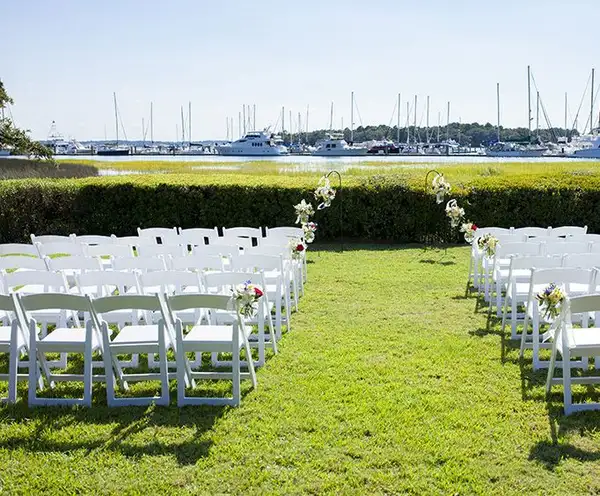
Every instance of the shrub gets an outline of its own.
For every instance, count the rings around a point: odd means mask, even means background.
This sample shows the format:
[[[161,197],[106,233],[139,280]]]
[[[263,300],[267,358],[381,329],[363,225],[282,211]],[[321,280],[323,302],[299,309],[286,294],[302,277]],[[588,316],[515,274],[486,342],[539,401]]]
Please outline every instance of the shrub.
[[[187,174],[161,176],[94,178],[78,180],[38,180],[6,181],[0,182],[0,242],[21,242],[29,240],[29,234],[103,234],[132,235],[138,227],[169,226],[191,227],[234,226],[266,226],[293,225],[295,218],[293,206],[303,198],[312,200],[316,177],[275,176],[266,178],[247,176],[222,178]],[[433,196],[413,184],[407,185],[402,178],[389,175],[349,180],[330,208],[316,212],[314,220],[320,225],[317,240],[331,240],[339,237],[339,211],[343,209],[343,235],[347,239],[398,242],[416,242],[431,241],[460,242],[459,230],[451,230],[444,214],[444,204],[436,204]],[[466,211],[466,217],[481,226],[568,225],[588,225],[591,232],[600,230],[600,180],[594,176],[564,176],[562,182],[555,179],[534,182],[526,175],[519,179],[507,181],[503,177],[475,178],[468,184],[454,186],[453,196]]]
[[[98,168],[92,165],[87,165],[72,163],[55,163],[36,160],[13,158],[2,158],[0,161],[0,179],[48,178],[81,178],[94,176],[98,176]]]

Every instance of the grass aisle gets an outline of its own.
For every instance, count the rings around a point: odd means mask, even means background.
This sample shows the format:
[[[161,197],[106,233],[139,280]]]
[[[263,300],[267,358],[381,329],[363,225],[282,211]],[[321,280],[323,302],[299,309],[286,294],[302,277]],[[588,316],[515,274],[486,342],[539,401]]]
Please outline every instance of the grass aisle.
[[[280,352],[259,373],[259,390],[247,392],[239,409],[193,408],[110,409],[103,407],[102,390],[93,410],[41,409],[31,411],[22,405],[0,408],[0,475],[5,492],[68,494],[76,492],[111,493],[280,494],[301,493],[364,494],[583,494],[600,492],[600,414],[588,413],[567,419],[561,415],[561,388],[557,388],[549,408],[543,397],[544,374],[532,374],[528,360],[521,370],[517,351],[501,336],[498,324],[488,327],[485,309],[476,310],[476,298],[463,296],[469,255],[467,248],[452,248],[446,252],[415,249],[375,249],[371,246],[341,253],[328,252],[312,253],[307,292],[294,319],[292,332],[281,342]]]

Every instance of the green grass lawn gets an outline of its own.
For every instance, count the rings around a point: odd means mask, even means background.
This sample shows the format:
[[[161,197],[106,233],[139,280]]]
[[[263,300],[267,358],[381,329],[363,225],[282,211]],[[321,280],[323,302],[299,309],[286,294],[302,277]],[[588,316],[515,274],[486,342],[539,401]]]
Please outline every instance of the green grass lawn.
[[[529,360],[520,365],[516,348],[502,335],[496,322],[487,323],[487,311],[474,296],[464,296],[469,251],[464,247],[439,251],[402,247],[375,247],[371,245],[342,252],[310,252],[309,280],[299,313],[293,316],[293,330],[282,339],[279,352],[258,372],[259,388],[253,392],[246,381],[240,408],[187,407],[107,409],[99,384],[93,409],[27,408],[22,400],[16,407],[0,407],[0,479],[6,494],[122,493],[127,494],[295,494],[584,494],[600,492],[600,413],[584,413],[567,418],[562,415],[562,388],[557,386],[549,404],[544,400],[544,372],[532,374]]]

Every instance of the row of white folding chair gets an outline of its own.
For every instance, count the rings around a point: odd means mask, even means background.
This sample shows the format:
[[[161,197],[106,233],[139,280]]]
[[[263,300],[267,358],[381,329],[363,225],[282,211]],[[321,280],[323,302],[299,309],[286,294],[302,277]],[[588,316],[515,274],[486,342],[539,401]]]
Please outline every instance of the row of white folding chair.
[[[234,308],[235,318],[227,324],[195,322],[190,332],[184,335],[182,322],[171,314],[171,307],[175,313],[195,308],[211,315],[218,311],[232,311],[231,296],[193,294],[162,297],[155,295],[126,295],[102,297],[93,300],[88,296],[70,295],[63,293],[47,293],[26,296],[0,297],[0,308],[17,316],[10,325],[10,336],[5,336],[4,329],[0,334],[0,351],[9,352],[10,371],[8,375],[9,387],[9,401],[16,401],[16,381],[26,376],[17,374],[19,353],[26,351],[29,356],[29,405],[77,404],[91,406],[92,381],[106,381],[108,406],[151,404],[169,404],[169,378],[175,378],[175,374],[169,374],[167,366],[167,350],[172,349],[177,353],[178,405],[205,403],[238,405],[240,400],[241,362],[238,355],[242,349],[251,357],[247,327]],[[50,309],[88,316],[83,327],[58,327],[46,337],[39,337],[35,319],[30,315],[43,309]],[[187,398],[184,390],[198,377],[213,379],[222,378],[233,379],[233,398]],[[233,372],[194,372],[185,352],[232,352]],[[119,311],[132,309],[147,312],[158,312],[161,317],[157,324],[131,325],[120,328],[114,338],[103,316]],[[132,353],[159,354],[159,372],[127,374],[117,356]],[[84,374],[53,373],[45,355],[52,352],[84,354]],[[44,380],[53,388],[56,381],[82,380],[84,384],[84,398],[40,398],[37,391],[45,387]],[[161,395],[153,397],[117,398],[116,388],[126,389],[128,382],[158,378],[161,382]],[[101,352],[103,373],[93,375],[92,352]],[[256,382],[252,359],[245,364],[254,386]]]
[[[551,283],[555,284],[562,289],[568,297],[592,294],[596,292],[598,277],[598,269],[586,269],[567,267],[539,269],[532,270],[529,282],[529,293],[526,306],[524,324],[521,338],[520,355],[523,356],[524,350],[529,348],[533,350],[533,370],[548,367],[549,362],[540,359],[539,349],[552,347],[543,338],[539,331],[542,324],[553,325],[555,320],[540,312],[540,305],[536,298],[537,294],[542,291]],[[530,320],[533,333],[529,334],[529,324]],[[587,361],[585,360],[579,364],[587,366]],[[600,362],[596,365],[600,369]]]
[[[555,326],[555,333],[552,341],[551,356],[547,374],[546,389],[547,394],[551,393],[552,384],[563,383],[564,413],[568,415],[574,412],[596,410],[600,409],[600,402],[587,402],[573,403],[572,384],[580,384],[591,385],[600,383],[600,377],[581,374],[572,375],[571,368],[580,367],[585,370],[588,366],[587,361],[589,357],[595,357],[595,368],[599,369],[600,353],[600,294],[569,297],[563,302],[561,312]],[[557,366],[562,368],[562,377],[554,378],[554,371]],[[581,327],[573,327],[573,321],[581,322]],[[593,326],[589,327],[589,320],[593,320]],[[557,360],[559,352],[561,360]]]

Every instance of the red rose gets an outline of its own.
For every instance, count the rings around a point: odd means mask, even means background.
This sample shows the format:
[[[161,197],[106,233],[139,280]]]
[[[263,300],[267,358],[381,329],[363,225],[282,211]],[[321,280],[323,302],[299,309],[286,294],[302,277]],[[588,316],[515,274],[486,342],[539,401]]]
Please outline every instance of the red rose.
[[[256,297],[260,297],[264,295],[263,294],[262,290],[257,287],[254,288],[255,295]]]
[[[298,244],[296,248],[296,251],[300,252],[304,251],[305,248],[303,244]]]
[[[474,231],[478,229],[478,227],[474,224],[473,224],[471,229]]]

